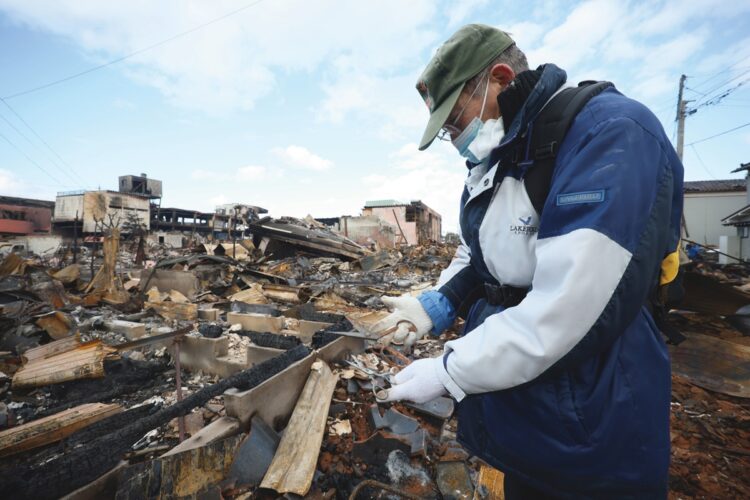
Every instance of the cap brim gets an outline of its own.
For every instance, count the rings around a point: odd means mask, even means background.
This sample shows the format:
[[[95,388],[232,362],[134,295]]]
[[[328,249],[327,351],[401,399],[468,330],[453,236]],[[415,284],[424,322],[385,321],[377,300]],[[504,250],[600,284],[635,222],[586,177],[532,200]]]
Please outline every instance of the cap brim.
[[[431,114],[427,126],[420,143],[419,150],[425,150],[432,143],[447,119],[459,97],[466,83],[464,83],[451,93]]]

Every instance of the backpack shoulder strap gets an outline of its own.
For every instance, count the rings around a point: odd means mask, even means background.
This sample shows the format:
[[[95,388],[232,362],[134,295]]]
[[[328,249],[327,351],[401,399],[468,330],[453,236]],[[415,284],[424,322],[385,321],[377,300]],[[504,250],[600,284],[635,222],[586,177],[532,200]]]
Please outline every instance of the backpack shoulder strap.
[[[543,208],[550,190],[555,162],[559,148],[574,119],[589,100],[614,84],[610,82],[583,81],[577,87],[565,89],[560,92],[547,104],[534,121],[529,146],[530,160],[533,160],[533,165],[524,178],[525,188],[535,210],[541,216]]]

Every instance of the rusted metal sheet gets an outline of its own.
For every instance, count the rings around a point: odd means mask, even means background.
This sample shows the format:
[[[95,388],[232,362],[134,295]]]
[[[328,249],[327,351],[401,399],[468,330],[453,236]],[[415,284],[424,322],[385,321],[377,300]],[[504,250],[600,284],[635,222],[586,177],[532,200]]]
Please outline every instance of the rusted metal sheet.
[[[0,264],[0,277],[3,277],[16,274],[23,274],[29,261],[25,260],[15,253],[9,253]]]
[[[70,284],[76,282],[80,277],[80,266],[77,264],[71,264],[53,273],[50,273],[53,278],[58,280],[65,284]]]
[[[37,357],[30,361],[15,373],[12,383],[13,388],[30,387],[35,387],[86,378],[100,378],[105,376],[103,362],[106,357],[116,352],[116,349],[107,346],[98,339],[90,342],[81,344],[71,350],[47,357]]]
[[[37,319],[36,324],[47,332],[52,339],[58,340],[73,335],[75,331],[74,327],[75,323],[70,316],[60,311],[56,311],[51,313],[43,315]]]
[[[479,475],[477,481],[477,486],[474,493],[474,500],[482,499],[489,500],[505,500],[504,491],[504,473],[485,464],[481,464]]]
[[[713,277],[694,272],[685,272],[683,280],[683,284],[685,291],[685,296],[679,306],[680,309],[710,314],[725,316],[733,315],[742,307],[750,304],[750,294],[745,293],[728,284],[722,283]]]
[[[685,377],[692,383],[706,389],[742,398],[750,398],[750,346],[743,345],[700,334],[691,334],[685,341],[676,346],[670,346],[673,373]]]

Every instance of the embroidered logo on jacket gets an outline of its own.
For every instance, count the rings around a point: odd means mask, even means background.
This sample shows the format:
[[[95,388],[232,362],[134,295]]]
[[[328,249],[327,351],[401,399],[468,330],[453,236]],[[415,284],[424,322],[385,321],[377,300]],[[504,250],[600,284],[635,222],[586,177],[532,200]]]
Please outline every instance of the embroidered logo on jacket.
[[[526,217],[519,217],[518,219],[521,223],[521,225],[517,225],[511,224],[509,229],[511,233],[521,235],[530,235],[534,234],[538,232],[538,226],[531,226],[532,216],[530,215]]]
[[[597,190],[595,191],[589,191],[573,193],[559,194],[556,198],[556,205],[558,206],[587,203],[599,203],[604,201],[605,197],[605,190]]]

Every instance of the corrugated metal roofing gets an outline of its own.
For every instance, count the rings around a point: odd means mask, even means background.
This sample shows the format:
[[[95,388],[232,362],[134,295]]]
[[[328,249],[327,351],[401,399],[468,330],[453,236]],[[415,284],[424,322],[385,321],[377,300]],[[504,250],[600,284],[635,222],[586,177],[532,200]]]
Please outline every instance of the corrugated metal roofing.
[[[688,181],[684,182],[684,193],[690,193],[724,192],[746,191],[746,179],[739,179],[710,180],[694,181]]]
[[[744,226],[750,225],[750,205],[746,205],[746,206],[724,218],[722,221],[723,225]]]

